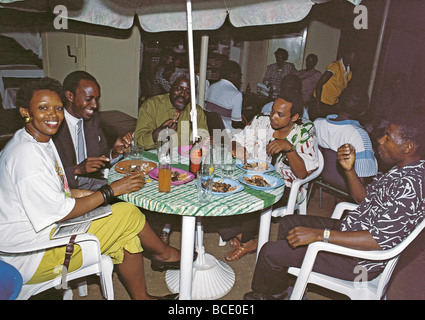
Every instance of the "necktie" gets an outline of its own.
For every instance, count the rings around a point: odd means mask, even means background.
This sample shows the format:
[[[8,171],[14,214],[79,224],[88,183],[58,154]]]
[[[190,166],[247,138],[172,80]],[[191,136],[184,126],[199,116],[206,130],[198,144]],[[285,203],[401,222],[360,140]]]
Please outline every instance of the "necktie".
[[[77,124],[77,163],[80,163],[85,160],[84,139],[83,140],[82,124],[83,120],[81,119],[80,119]]]

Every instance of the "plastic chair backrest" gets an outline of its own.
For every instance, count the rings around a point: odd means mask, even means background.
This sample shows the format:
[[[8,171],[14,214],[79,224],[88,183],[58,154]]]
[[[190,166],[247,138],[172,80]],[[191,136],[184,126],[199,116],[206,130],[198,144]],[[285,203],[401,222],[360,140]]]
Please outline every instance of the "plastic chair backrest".
[[[336,188],[348,193],[348,188],[346,182],[344,178],[344,174],[341,167],[339,165],[337,159],[337,152],[330,149],[326,148],[319,147],[323,155],[324,159],[324,167],[321,175],[321,179],[325,182]]]

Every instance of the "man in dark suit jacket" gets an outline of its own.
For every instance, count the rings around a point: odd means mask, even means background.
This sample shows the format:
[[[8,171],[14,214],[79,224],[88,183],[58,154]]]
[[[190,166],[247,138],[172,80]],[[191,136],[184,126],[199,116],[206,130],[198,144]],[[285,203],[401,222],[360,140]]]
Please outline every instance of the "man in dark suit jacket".
[[[106,138],[100,126],[100,118],[96,111],[99,107],[100,91],[100,87],[96,79],[88,73],[83,71],[76,71],[69,74],[65,79],[63,85],[67,101],[64,103],[65,107],[65,120],[53,139],[62,161],[70,188],[78,188],[91,190],[95,191],[102,185],[107,183],[107,179],[103,176],[102,169],[116,163],[121,156],[125,149],[129,147],[132,141],[132,134],[128,133],[124,136],[118,138],[112,149],[108,146]],[[76,148],[77,144],[76,129],[77,122],[83,118],[83,127],[85,147],[85,161],[77,162]]]

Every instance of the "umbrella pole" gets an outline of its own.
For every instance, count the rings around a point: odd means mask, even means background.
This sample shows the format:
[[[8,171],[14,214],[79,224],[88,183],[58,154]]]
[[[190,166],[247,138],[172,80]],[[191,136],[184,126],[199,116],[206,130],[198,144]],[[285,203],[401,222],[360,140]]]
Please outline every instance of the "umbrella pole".
[[[187,29],[188,43],[189,65],[190,76],[191,96],[191,111],[190,116],[191,114],[192,130],[192,142],[194,143],[198,136],[197,120],[196,99],[196,91],[195,72],[194,65],[193,34],[192,11],[191,0],[186,0],[187,16]]]
[[[203,109],[205,104],[206,86],[206,74],[207,68],[208,48],[209,36],[207,35],[203,35],[201,39],[200,65],[199,68],[199,90],[198,103]]]
[[[383,43],[385,30],[389,13],[390,9],[391,0],[386,0],[386,3],[382,21],[379,37],[374,60],[373,64],[371,77],[368,90],[369,98],[371,99],[372,97],[375,81],[377,71],[379,63],[379,61]]]

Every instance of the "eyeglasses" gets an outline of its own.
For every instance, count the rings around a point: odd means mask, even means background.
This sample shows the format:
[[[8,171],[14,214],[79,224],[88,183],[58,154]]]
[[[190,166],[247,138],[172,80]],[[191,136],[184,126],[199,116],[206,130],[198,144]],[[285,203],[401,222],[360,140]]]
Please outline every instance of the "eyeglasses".
[[[182,93],[188,95],[190,95],[190,88],[179,86],[173,86],[173,91],[177,92],[178,93]]]

